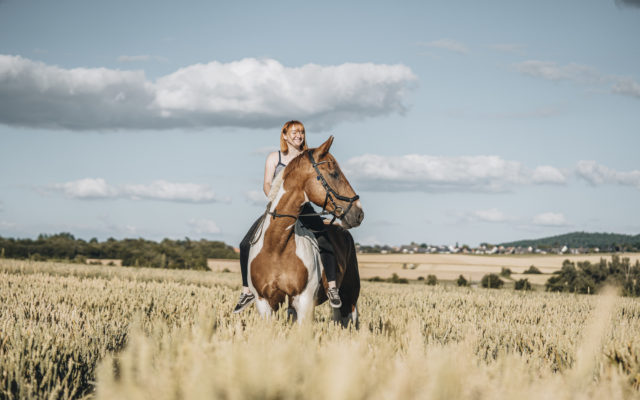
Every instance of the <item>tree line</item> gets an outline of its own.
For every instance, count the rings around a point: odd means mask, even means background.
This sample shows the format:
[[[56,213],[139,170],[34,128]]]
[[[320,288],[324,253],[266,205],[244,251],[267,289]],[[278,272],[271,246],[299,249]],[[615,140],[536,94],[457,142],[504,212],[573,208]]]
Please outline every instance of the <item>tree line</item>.
[[[574,263],[569,260],[564,260],[561,270],[554,272],[554,276],[550,277],[545,285],[545,290],[553,292],[565,292],[591,294],[595,293],[604,286],[608,284],[622,288],[622,292],[623,296],[640,297],[640,261],[636,261],[635,265],[631,265],[629,258],[613,255],[609,262],[602,257],[598,263],[593,263],[586,261]]]
[[[85,263],[88,258],[107,259],[121,259],[123,266],[134,266],[179,269],[207,269],[207,258],[216,258],[237,259],[238,255],[233,248],[220,241],[194,240],[187,238],[180,240],[165,239],[160,242],[151,241],[140,238],[118,240],[111,238],[101,242],[94,238],[88,241],[76,238],[71,233],[60,233],[52,235],[40,234],[36,240],[28,239],[0,238],[0,257],[41,261],[50,260],[59,260]]]
[[[533,247],[542,250],[547,250],[555,248],[560,248],[565,245],[571,248],[578,248],[593,249],[597,248],[602,252],[626,252],[640,251],[640,235],[630,235],[610,233],[598,233],[575,232],[566,234],[539,239],[515,241],[501,244],[506,247]]]

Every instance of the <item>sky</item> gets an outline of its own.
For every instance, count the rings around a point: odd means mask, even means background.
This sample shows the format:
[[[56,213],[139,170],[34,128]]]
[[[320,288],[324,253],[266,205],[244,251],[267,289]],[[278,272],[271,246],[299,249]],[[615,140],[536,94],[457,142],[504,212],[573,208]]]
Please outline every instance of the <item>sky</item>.
[[[266,155],[278,148],[280,128],[292,118],[305,123],[309,147],[319,146],[332,134],[335,138],[331,151],[361,199],[365,215],[362,225],[351,230],[356,242],[367,244],[465,244],[496,243],[556,235],[576,231],[640,234],[640,55],[640,0],[496,1],[336,1],[314,2],[292,1],[61,1],[0,0],[0,236],[26,238],[67,231],[80,238],[210,239],[236,245],[267,204],[261,186]]]

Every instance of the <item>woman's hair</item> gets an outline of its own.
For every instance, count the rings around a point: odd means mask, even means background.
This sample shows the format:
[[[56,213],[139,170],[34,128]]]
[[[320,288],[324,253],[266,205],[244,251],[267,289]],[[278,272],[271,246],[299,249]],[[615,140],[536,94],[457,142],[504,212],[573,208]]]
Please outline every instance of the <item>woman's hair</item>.
[[[301,148],[301,150],[306,150],[308,149],[306,141],[306,135],[304,125],[300,122],[296,120],[292,120],[285,123],[281,131],[280,140],[280,149],[282,153],[288,153],[288,143],[284,140],[283,135],[287,133],[291,129],[296,128],[300,130],[305,134]]]

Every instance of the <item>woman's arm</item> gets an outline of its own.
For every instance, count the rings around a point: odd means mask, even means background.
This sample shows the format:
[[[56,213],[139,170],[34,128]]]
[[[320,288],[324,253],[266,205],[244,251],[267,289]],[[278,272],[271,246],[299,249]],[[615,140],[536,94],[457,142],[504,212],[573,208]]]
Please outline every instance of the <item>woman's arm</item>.
[[[270,192],[273,176],[277,163],[278,158],[277,156],[278,152],[271,152],[267,157],[265,164],[265,170],[264,177],[263,190],[266,196],[268,196]]]

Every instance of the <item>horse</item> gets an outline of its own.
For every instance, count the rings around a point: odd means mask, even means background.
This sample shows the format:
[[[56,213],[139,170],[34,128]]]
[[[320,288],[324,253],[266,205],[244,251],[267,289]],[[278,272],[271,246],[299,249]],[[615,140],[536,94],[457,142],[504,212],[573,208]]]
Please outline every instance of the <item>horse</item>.
[[[323,208],[320,215],[332,215],[333,219],[326,227],[337,261],[337,284],[343,306],[333,311],[333,319],[345,326],[350,322],[358,325],[357,301],[360,289],[360,281],[354,241],[347,229],[361,225],[364,215],[359,198],[341,171],[337,161],[329,152],[334,139],[331,135],[328,140],[316,149],[308,149],[292,160],[272,184],[271,201],[249,252],[248,279],[249,287],[256,297],[256,304],[260,315],[268,318],[285,300],[289,300],[289,314],[300,323],[312,317],[314,307],[326,301],[327,280],[324,274],[315,235],[298,221],[301,206],[309,201]],[[332,223],[339,218],[341,227]]]

